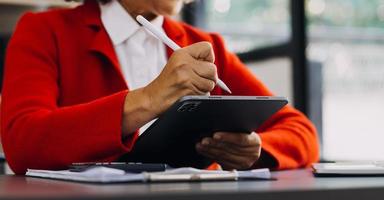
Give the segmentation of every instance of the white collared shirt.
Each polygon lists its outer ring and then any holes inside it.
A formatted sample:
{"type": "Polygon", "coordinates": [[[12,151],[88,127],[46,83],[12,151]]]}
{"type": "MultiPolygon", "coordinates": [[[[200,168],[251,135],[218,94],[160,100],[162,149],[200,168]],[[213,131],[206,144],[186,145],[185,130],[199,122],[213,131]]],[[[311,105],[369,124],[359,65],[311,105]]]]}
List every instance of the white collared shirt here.
{"type": "MultiPolygon", "coordinates": [[[[100,4],[101,12],[101,20],[112,42],[120,64],[121,70],[127,85],[130,90],[134,90],[146,86],[160,74],[167,62],[166,48],[165,45],[152,34],[138,24],[126,11],[118,1],[112,1],[106,4],[100,4]]],[[[164,31],[162,27],[164,19],[163,15],[158,17],[151,21],[154,25],[164,31]]],[[[153,120],[142,127],[141,126],[139,133],[143,133],[155,120],[153,120]]]]}
{"type": "MultiPolygon", "coordinates": [[[[130,90],[134,90],[146,86],[158,76],[164,67],[167,61],[166,49],[164,44],[144,28],[139,25],[128,13],[118,1],[111,1],[110,3],[104,4],[100,4],[101,10],[101,20],[112,42],[119,61],[122,73],[130,90]]],[[[164,20],[164,16],[159,16],[151,21],[155,26],[163,30],[162,26],[164,20]]]]}

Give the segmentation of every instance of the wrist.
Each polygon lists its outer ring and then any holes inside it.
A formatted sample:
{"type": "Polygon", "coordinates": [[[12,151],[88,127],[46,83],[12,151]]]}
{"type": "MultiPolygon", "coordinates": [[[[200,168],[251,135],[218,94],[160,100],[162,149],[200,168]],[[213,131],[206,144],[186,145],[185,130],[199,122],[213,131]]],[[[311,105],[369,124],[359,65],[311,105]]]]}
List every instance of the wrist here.
{"type": "Polygon", "coordinates": [[[144,109],[152,113],[156,116],[161,113],[158,112],[158,110],[159,106],[154,96],[152,95],[154,94],[148,86],[147,86],[140,89],[139,90],[142,100],[144,109]]]}
{"type": "Polygon", "coordinates": [[[122,128],[123,139],[136,131],[141,127],[156,117],[156,112],[152,108],[150,98],[146,93],[143,88],[141,88],[136,90],[130,91],[126,96],[124,103],[123,113],[122,128]]]}

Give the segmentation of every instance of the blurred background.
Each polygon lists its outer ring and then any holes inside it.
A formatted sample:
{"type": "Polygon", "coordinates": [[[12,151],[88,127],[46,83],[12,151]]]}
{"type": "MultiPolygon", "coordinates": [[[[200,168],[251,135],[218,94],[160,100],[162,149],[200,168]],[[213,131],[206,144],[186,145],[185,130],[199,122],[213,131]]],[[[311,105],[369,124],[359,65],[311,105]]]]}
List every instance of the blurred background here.
{"type": "MultiPolygon", "coordinates": [[[[190,4],[186,5],[179,19],[208,31],[221,33],[225,38],[229,49],[237,54],[252,70],[257,76],[267,84],[276,95],[287,96],[293,105],[308,115],[315,123],[319,132],[323,160],[384,160],[384,127],[384,58],[384,0],[197,0],[190,4]]],[[[2,69],[6,45],[21,14],[26,11],[38,11],[60,7],[72,7],[77,5],[59,0],[0,0],[0,68],[2,69]]]]}
{"type": "MultiPolygon", "coordinates": [[[[265,81],[277,95],[288,96],[295,106],[295,98],[303,98],[296,105],[309,115],[317,124],[322,141],[322,157],[326,160],[384,160],[384,148],[382,144],[384,138],[384,0],[310,0],[305,1],[271,0],[204,0],[204,6],[205,18],[198,25],[209,31],[219,32],[225,35],[228,47],[243,56],[245,52],[268,53],[277,57],[263,60],[254,55],[254,60],[246,56],[242,57],[259,77],[265,81]],[[292,45],[297,45],[293,34],[306,35],[306,38],[297,38],[306,44],[305,53],[307,61],[306,66],[292,66],[301,62],[293,62],[291,53],[303,53],[299,51],[280,53],[285,44],[292,45]],[[299,74],[306,76],[302,83],[295,83],[293,74],[296,67],[304,67],[306,72],[299,74]],[[300,4],[304,4],[305,13],[305,19],[300,19],[300,4]],[[306,33],[300,33],[302,24],[301,20],[305,20],[306,33]],[[307,92],[301,93],[293,90],[299,90],[305,83],[307,92]],[[254,49],[264,49],[271,47],[268,52],[258,52],[254,49]]],[[[288,47],[286,51],[295,51],[295,47],[288,47]]]]}
{"type": "Polygon", "coordinates": [[[310,0],[307,5],[309,41],[307,50],[309,59],[320,62],[323,66],[323,136],[323,150],[325,158],[333,160],[353,160],[357,159],[364,160],[384,160],[384,148],[382,141],[384,141],[384,26],[384,0],[310,0]]]}

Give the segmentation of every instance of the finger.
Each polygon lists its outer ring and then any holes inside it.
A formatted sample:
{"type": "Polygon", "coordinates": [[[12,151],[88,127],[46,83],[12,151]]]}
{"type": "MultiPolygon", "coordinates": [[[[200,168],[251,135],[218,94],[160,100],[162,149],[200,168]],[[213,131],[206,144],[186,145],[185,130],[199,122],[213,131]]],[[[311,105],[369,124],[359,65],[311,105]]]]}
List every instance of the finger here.
{"type": "Polygon", "coordinates": [[[207,154],[203,152],[199,153],[204,156],[208,158],[219,164],[224,170],[230,170],[239,169],[238,165],[229,161],[218,160],[213,156],[209,154],[207,154]]]}
{"type": "Polygon", "coordinates": [[[261,140],[259,136],[256,133],[252,132],[251,134],[241,133],[234,133],[222,132],[218,132],[214,134],[213,138],[218,141],[225,142],[239,146],[243,147],[259,145],[261,146],[261,140]]]}
{"type": "Polygon", "coordinates": [[[261,150],[261,146],[257,145],[252,146],[248,146],[244,147],[229,143],[215,140],[215,139],[210,138],[206,137],[208,138],[203,138],[201,142],[204,147],[211,148],[216,148],[220,149],[224,151],[227,151],[233,154],[240,156],[248,155],[249,156],[257,156],[259,155],[261,150]]]}
{"type": "Polygon", "coordinates": [[[253,164],[259,158],[254,157],[242,156],[232,154],[227,151],[212,147],[210,148],[205,147],[201,144],[197,144],[197,150],[212,159],[220,163],[220,164],[223,163],[229,165],[236,166],[236,169],[245,169],[251,167],[253,164]]]}
{"type": "Polygon", "coordinates": [[[213,63],[215,61],[215,57],[213,49],[211,43],[207,42],[199,42],[183,48],[183,50],[184,50],[195,59],[209,62],[213,63]]]}
{"type": "Polygon", "coordinates": [[[199,143],[196,148],[197,152],[202,155],[218,163],[222,166],[222,168],[226,170],[238,169],[241,167],[238,165],[239,164],[232,161],[220,158],[215,155],[214,155],[209,152],[203,150],[203,147],[199,147],[199,143]]]}
{"type": "Polygon", "coordinates": [[[192,83],[189,87],[190,87],[189,90],[186,90],[186,94],[185,92],[183,96],[190,95],[206,95],[208,91],[205,90],[207,89],[201,88],[200,88],[196,85],[192,83]]]}
{"type": "Polygon", "coordinates": [[[241,156],[247,155],[250,156],[259,156],[260,154],[261,148],[259,145],[251,146],[244,147],[240,146],[225,142],[220,142],[213,140],[209,146],[212,146],[219,149],[225,150],[233,154],[241,156]]]}
{"type": "Polygon", "coordinates": [[[193,71],[191,67],[187,65],[183,65],[183,66],[178,67],[172,75],[172,76],[168,77],[168,79],[176,79],[173,81],[175,87],[183,90],[182,96],[191,95],[205,95],[208,91],[209,87],[213,85],[212,81],[203,78],[199,76],[193,71]]]}
{"type": "MultiPolygon", "coordinates": [[[[241,169],[241,167],[236,163],[232,163],[234,162],[224,160],[220,160],[216,158],[216,161],[215,158],[209,158],[213,160],[220,165],[223,170],[234,170],[241,169]]],[[[203,155],[207,157],[209,156],[207,155],[203,155]]]]}
{"type": "MultiPolygon", "coordinates": [[[[228,169],[246,169],[251,167],[254,162],[250,163],[249,160],[245,159],[238,161],[240,160],[235,160],[231,157],[222,157],[224,156],[219,157],[218,154],[219,153],[212,153],[212,149],[211,151],[207,151],[203,150],[202,149],[201,154],[211,159],[220,164],[223,168],[228,169]]],[[[222,153],[219,155],[223,155],[222,153]]]]}
{"type": "Polygon", "coordinates": [[[193,70],[198,76],[214,81],[216,84],[218,77],[216,64],[208,62],[204,61],[196,61],[194,63],[193,70]]]}
{"type": "Polygon", "coordinates": [[[247,158],[247,160],[255,162],[260,158],[261,150],[261,146],[258,145],[249,147],[244,147],[234,146],[236,145],[220,142],[218,144],[218,142],[210,138],[204,138],[201,143],[203,147],[208,149],[211,148],[215,148],[220,150],[224,152],[224,151],[229,153],[230,154],[235,155],[241,157],[247,158]]]}
{"type": "Polygon", "coordinates": [[[191,75],[192,83],[200,92],[206,93],[209,92],[213,90],[216,84],[214,81],[204,78],[196,74],[193,74],[191,75]]]}

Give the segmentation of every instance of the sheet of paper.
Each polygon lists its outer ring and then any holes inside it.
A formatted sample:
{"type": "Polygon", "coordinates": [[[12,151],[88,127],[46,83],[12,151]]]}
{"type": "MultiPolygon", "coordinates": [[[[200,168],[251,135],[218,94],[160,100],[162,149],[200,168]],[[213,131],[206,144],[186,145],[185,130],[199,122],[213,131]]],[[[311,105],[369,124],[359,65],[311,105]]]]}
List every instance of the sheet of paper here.
{"type": "Polygon", "coordinates": [[[241,179],[263,179],[268,180],[272,178],[270,171],[268,168],[263,168],[261,169],[257,169],[246,171],[238,171],[238,178],[241,179]]]}
{"type": "Polygon", "coordinates": [[[246,171],[223,171],[203,170],[192,168],[181,168],[171,169],[164,172],[143,173],[139,174],[131,173],[127,173],[122,170],[103,167],[96,167],[82,172],[72,172],[68,170],[57,171],[43,170],[37,170],[29,169],[26,174],[27,176],[75,181],[84,182],[107,183],[130,182],[152,182],[183,181],[196,181],[215,180],[219,181],[224,180],[253,179],[270,179],[271,175],[268,169],[261,169],[246,171]]]}
{"type": "Polygon", "coordinates": [[[145,175],[143,174],[126,173],[122,170],[103,167],[95,167],[97,168],[92,168],[83,172],[72,172],[68,170],[55,171],[45,170],[38,170],[28,169],[26,175],[28,176],[46,178],[67,180],[83,182],[93,182],[106,183],[129,182],[140,182],[145,180],[145,175]]]}
{"type": "Polygon", "coordinates": [[[148,177],[150,181],[155,181],[153,182],[160,181],[192,181],[213,180],[237,180],[238,176],[239,175],[235,172],[237,171],[230,171],[208,170],[202,170],[194,168],[175,168],[177,169],[168,170],[164,172],[148,173],[149,177],[148,177]]]}

